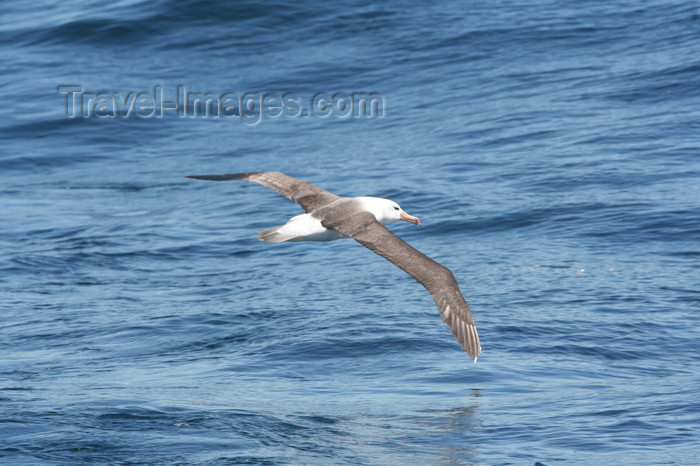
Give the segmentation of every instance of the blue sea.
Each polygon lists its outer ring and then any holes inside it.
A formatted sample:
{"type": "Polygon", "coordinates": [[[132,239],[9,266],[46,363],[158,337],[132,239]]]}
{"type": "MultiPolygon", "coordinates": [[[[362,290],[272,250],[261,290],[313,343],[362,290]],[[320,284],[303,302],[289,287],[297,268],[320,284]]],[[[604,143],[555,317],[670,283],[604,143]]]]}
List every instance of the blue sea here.
{"type": "Polygon", "coordinates": [[[504,465],[699,464],[700,455],[700,5],[691,1],[401,1],[275,2],[180,0],[92,2],[4,2],[0,19],[0,252],[0,463],[4,465],[330,465],[504,465]],[[281,170],[343,196],[377,196],[393,199],[423,223],[390,226],[397,235],[453,271],[473,312],[484,354],[474,363],[452,338],[428,292],[392,264],[353,241],[269,244],[256,240],[257,232],[303,212],[299,206],[260,185],[237,181],[218,183],[188,179],[186,175],[281,170]]]}

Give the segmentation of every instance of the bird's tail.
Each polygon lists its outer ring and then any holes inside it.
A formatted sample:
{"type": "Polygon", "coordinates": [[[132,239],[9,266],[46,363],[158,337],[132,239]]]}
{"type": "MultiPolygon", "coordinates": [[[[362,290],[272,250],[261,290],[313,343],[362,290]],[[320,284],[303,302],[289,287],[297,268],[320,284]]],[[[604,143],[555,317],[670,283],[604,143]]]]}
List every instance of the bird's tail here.
{"type": "Polygon", "coordinates": [[[297,237],[298,235],[294,234],[290,234],[281,232],[283,225],[262,230],[258,233],[257,238],[262,241],[266,242],[277,243],[288,241],[297,237]]]}

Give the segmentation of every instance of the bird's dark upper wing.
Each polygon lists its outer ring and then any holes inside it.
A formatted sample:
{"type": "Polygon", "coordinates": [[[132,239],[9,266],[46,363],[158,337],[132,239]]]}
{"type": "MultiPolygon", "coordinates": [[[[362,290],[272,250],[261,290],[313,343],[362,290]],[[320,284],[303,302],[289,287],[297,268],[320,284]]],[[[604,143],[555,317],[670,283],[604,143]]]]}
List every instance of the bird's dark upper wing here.
{"type": "Polygon", "coordinates": [[[272,189],[301,205],[306,212],[310,212],[331,202],[340,198],[340,197],[322,189],[308,182],[291,177],[279,172],[247,172],[245,173],[210,175],[200,175],[186,176],[190,178],[217,181],[240,180],[255,182],[272,189]]]}
{"type": "Polygon", "coordinates": [[[469,308],[451,271],[423,254],[392,233],[375,219],[374,215],[364,210],[344,217],[333,216],[322,221],[323,226],[353,238],[366,247],[390,261],[410,275],[430,292],[437,305],[441,316],[462,348],[475,360],[481,353],[479,337],[469,308]]]}

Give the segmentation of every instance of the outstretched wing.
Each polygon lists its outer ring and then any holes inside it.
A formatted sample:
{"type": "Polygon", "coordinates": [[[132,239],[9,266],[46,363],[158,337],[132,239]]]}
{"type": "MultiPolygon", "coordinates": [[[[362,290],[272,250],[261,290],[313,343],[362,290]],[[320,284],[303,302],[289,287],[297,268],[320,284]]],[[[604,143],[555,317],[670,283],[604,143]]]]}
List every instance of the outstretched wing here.
{"type": "Polygon", "coordinates": [[[323,226],[353,238],[366,247],[385,258],[403,270],[424,286],[431,294],[437,305],[441,316],[462,348],[476,361],[481,352],[479,337],[469,308],[451,271],[423,254],[395,235],[377,221],[373,214],[363,211],[342,218],[336,217],[322,221],[323,226]]]}
{"type": "Polygon", "coordinates": [[[217,181],[240,180],[255,182],[272,189],[301,205],[306,212],[310,212],[331,202],[340,198],[340,197],[322,189],[308,182],[291,177],[279,172],[246,172],[244,173],[209,175],[198,175],[186,176],[190,178],[217,181]]]}

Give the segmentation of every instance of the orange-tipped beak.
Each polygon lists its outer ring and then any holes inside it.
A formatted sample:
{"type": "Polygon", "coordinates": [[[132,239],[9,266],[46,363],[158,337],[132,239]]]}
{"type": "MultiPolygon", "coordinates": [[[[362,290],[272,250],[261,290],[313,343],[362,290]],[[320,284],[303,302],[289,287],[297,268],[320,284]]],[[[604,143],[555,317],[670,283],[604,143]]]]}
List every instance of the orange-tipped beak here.
{"type": "Polygon", "coordinates": [[[416,225],[417,225],[421,224],[419,218],[410,215],[403,211],[401,211],[400,216],[400,220],[406,221],[412,223],[416,225]]]}

